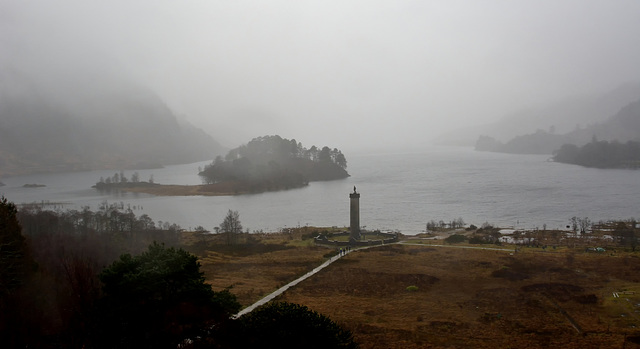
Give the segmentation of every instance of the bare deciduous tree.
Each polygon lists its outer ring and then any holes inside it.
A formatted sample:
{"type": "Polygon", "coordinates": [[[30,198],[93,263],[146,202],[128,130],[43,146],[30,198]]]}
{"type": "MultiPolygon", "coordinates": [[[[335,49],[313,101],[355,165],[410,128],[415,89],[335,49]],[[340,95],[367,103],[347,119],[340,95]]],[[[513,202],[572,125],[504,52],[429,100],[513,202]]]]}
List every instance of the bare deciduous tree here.
{"type": "Polygon", "coordinates": [[[230,245],[234,243],[237,235],[242,232],[242,227],[238,211],[234,211],[229,208],[228,212],[223,221],[220,225],[220,229],[226,236],[227,244],[230,245]]]}
{"type": "Polygon", "coordinates": [[[578,219],[578,221],[580,228],[580,232],[583,234],[587,232],[591,225],[591,222],[589,218],[587,217],[585,217],[581,219],[578,219]]]}

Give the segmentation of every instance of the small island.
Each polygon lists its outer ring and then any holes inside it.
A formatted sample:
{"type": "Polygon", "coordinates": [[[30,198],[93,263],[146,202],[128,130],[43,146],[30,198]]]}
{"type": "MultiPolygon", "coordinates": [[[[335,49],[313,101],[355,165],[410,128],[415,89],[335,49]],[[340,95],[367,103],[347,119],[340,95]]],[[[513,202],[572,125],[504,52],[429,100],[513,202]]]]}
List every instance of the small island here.
{"type": "Polygon", "coordinates": [[[308,149],[304,147],[294,139],[288,140],[276,135],[255,138],[247,144],[231,150],[227,154],[224,159],[220,155],[199,173],[205,183],[210,184],[230,182],[241,182],[249,192],[255,192],[286,189],[306,186],[311,181],[317,181],[342,179],[350,176],[346,170],[347,162],[345,157],[340,150],[326,146],[320,149],[314,145],[308,149]]]}
{"type": "Polygon", "coordinates": [[[134,172],[129,179],[125,174],[123,170],[118,173],[117,171],[112,177],[106,177],[108,178],[101,177],[97,183],[92,187],[102,191],[117,190],[122,189],[142,187],[149,187],[158,186],[154,182],[153,175],[150,176],[149,181],[145,182],[140,180],[139,172],[134,172]]]}
{"type": "Polygon", "coordinates": [[[31,184],[25,184],[24,183],[23,188],[35,188],[46,187],[46,185],[42,184],[37,184],[33,183],[31,184]]]}
{"type": "Polygon", "coordinates": [[[200,185],[162,185],[154,183],[152,178],[147,182],[140,181],[136,172],[129,180],[122,172],[106,179],[101,178],[94,188],[101,190],[119,190],[163,196],[182,196],[197,195],[210,196],[233,195],[292,189],[307,186],[309,182],[343,179],[349,177],[346,158],[340,150],[326,146],[319,148],[314,145],[308,149],[294,139],[286,139],[276,135],[255,138],[248,143],[229,151],[224,158],[218,155],[214,161],[199,172],[204,184],[200,185]]]}
{"type": "Polygon", "coordinates": [[[148,181],[141,181],[136,171],[129,179],[122,170],[121,172],[117,172],[112,176],[107,178],[101,177],[99,181],[92,187],[102,192],[122,191],[131,192],[144,193],[159,196],[190,196],[194,195],[211,196],[216,196],[233,195],[238,193],[238,184],[234,183],[224,183],[200,185],[163,185],[154,182],[153,176],[150,177],[148,181]]]}

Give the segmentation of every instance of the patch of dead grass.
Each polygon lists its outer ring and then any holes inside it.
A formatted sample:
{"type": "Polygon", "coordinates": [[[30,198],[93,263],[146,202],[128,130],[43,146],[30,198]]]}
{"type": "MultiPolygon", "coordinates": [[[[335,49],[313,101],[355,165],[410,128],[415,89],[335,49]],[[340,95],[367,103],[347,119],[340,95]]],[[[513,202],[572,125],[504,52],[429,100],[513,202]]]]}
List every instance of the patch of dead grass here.
{"type": "MultiPolygon", "coordinates": [[[[522,347],[605,348],[634,347],[640,321],[634,312],[640,302],[640,291],[636,281],[640,266],[640,258],[609,254],[592,254],[569,250],[541,253],[533,249],[511,255],[504,251],[449,248],[432,246],[388,245],[365,250],[355,251],[285,293],[279,299],[304,305],[325,315],[352,331],[361,348],[469,348],[522,347]],[[630,290],[624,299],[610,297],[612,290],[630,290]],[[407,292],[407,286],[417,286],[417,291],[407,292]]],[[[261,242],[284,244],[291,248],[270,250],[263,253],[231,254],[224,251],[209,251],[201,257],[202,268],[216,290],[231,285],[241,304],[247,306],[322,263],[329,249],[308,244],[298,234],[276,234],[261,242]]]]}
{"type": "MultiPolygon", "coordinates": [[[[512,347],[618,347],[633,330],[629,328],[611,328],[611,320],[603,310],[602,302],[580,302],[581,299],[602,293],[608,286],[600,283],[601,275],[597,273],[588,275],[562,265],[566,259],[556,256],[528,253],[510,256],[504,252],[445,248],[414,251],[425,247],[394,245],[351,254],[345,257],[344,263],[337,263],[285,293],[283,300],[303,304],[328,316],[352,330],[362,348],[472,347],[477,348],[512,347]],[[506,279],[490,275],[501,266],[529,275],[527,279],[506,279]],[[416,284],[418,292],[407,292],[405,287],[416,284]],[[578,333],[569,319],[577,323],[582,332],[578,333]]],[[[618,268],[622,259],[610,259],[606,261],[599,259],[598,269],[603,271],[618,268]]],[[[589,256],[576,255],[572,261],[575,267],[586,267],[594,260],[589,256]]]]}

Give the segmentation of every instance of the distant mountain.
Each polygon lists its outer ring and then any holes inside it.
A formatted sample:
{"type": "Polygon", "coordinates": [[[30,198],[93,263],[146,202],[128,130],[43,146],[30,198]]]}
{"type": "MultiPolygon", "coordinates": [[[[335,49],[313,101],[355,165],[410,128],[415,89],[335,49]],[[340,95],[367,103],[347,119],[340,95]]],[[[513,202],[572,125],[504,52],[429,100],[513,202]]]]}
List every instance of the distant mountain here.
{"type": "MultiPolygon", "coordinates": [[[[634,102],[628,104],[604,122],[598,123],[563,134],[553,134],[540,130],[534,133],[516,137],[504,143],[488,136],[481,136],[476,143],[476,150],[525,154],[552,154],[567,144],[579,147],[592,143],[602,147],[607,142],[615,142],[622,143],[632,141],[640,141],[640,98],[634,102]]],[[[604,166],[611,166],[601,161],[597,161],[604,166]]]]}
{"type": "MultiPolygon", "coordinates": [[[[604,121],[616,113],[626,105],[640,98],[640,82],[626,84],[606,93],[598,95],[591,95],[569,98],[553,103],[507,115],[497,122],[458,129],[448,134],[440,136],[437,142],[443,144],[472,146],[483,135],[493,138],[501,142],[505,142],[519,135],[532,134],[541,129],[550,134],[565,134],[577,129],[584,128],[604,121]]],[[[585,141],[589,141],[591,136],[585,141]]]]}
{"type": "Polygon", "coordinates": [[[577,130],[571,133],[575,136],[583,138],[594,136],[601,140],[617,141],[621,142],[632,141],[640,141],[640,93],[637,100],[625,106],[605,122],[596,124],[589,127],[577,130]]]}
{"type": "Polygon", "coordinates": [[[475,146],[475,150],[482,151],[498,152],[520,154],[552,154],[553,151],[560,148],[564,144],[568,142],[567,138],[563,135],[551,134],[545,131],[539,130],[532,134],[518,136],[505,143],[503,143],[489,136],[480,136],[477,141],[475,146]]]}
{"type": "Polygon", "coordinates": [[[2,66],[0,72],[0,176],[34,173],[97,169],[120,169],[150,167],[211,159],[227,150],[203,131],[183,120],[178,120],[174,114],[155,93],[126,79],[112,76],[105,81],[101,80],[103,76],[96,74],[70,78],[60,74],[44,79],[9,66],[2,66]]]}

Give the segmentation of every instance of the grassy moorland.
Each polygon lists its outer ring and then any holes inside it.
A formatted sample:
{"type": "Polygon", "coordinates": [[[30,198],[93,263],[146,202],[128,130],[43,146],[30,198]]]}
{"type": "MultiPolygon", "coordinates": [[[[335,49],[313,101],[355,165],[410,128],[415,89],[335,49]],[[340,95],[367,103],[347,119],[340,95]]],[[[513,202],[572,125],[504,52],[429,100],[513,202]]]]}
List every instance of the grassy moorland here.
{"type": "Polygon", "coordinates": [[[227,245],[226,238],[223,234],[213,235],[209,234],[185,233],[183,242],[188,250],[200,257],[201,268],[216,291],[229,287],[243,306],[249,306],[277,289],[323,263],[327,254],[334,251],[324,247],[315,245],[309,237],[314,228],[300,228],[302,229],[285,233],[243,234],[231,245],[227,245]]]}
{"type": "MultiPolygon", "coordinates": [[[[279,300],[302,304],[327,316],[352,331],[361,348],[449,348],[471,347],[475,348],[514,347],[615,348],[636,346],[640,339],[640,254],[618,246],[608,246],[605,253],[587,252],[584,244],[572,242],[569,247],[560,244],[554,248],[520,247],[516,253],[514,245],[448,245],[442,240],[426,240],[414,238],[402,244],[388,245],[352,253],[286,292],[279,300]],[[500,248],[505,250],[463,248],[459,246],[500,248]]],[[[280,234],[246,235],[235,245],[228,246],[215,241],[220,236],[190,235],[184,240],[191,251],[201,256],[202,267],[208,279],[219,287],[232,286],[232,291],[243,305],[247,306],[318,265],[333,253],[333,249],[313,245],[310,238],[312,227],[280,234]]]]}

